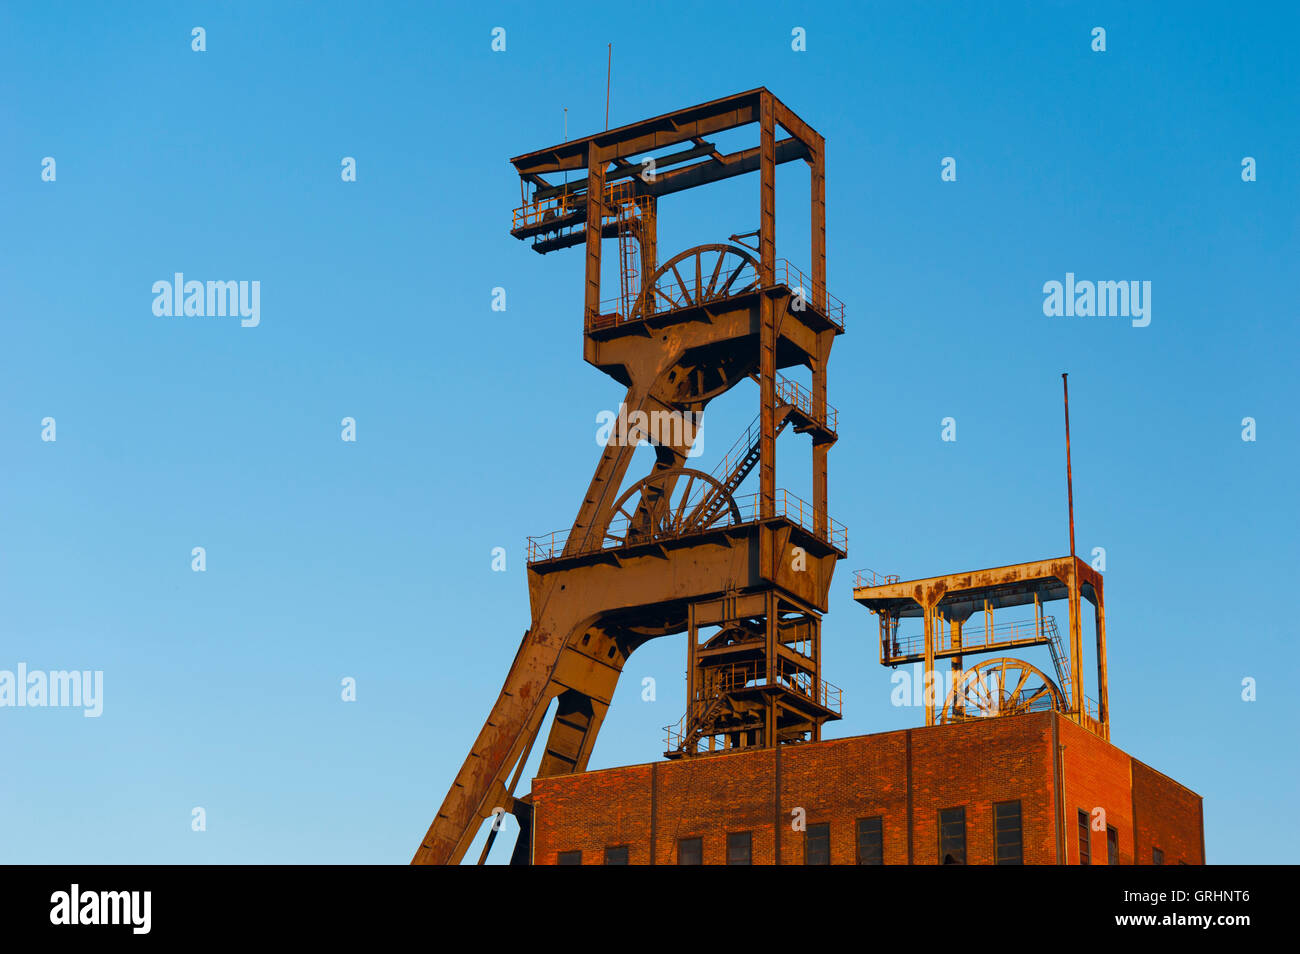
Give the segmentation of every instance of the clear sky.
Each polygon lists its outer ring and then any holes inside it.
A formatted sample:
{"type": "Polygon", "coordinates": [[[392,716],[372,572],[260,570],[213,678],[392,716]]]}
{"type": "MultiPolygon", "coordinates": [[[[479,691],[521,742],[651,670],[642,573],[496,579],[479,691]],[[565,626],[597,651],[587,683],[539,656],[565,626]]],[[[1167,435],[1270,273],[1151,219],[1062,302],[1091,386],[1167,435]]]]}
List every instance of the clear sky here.
{"type": "MultiPolygon", "coordinates": [[[[766,85],[827,138],[828,285],[848,311],[829,369],[842,437],[830,457],[830,513],[850,529],[824,628],[826,675],[846,692],[839,737],[921,724],[920,710],[890,705],[890,672],[878,666],[875,619],[851,600],[851,570],[862,566],[917,577],[1056,556],[1068,551],[1059,373],[1069,370],[1079,553],[1105,547],[1113,742],[1203,795],[1211,862],[1293,862],[1300,851],[1294,588],[1297,554],[1295,374],[1300,132],[1293,3],[738,4],[690,7],[477,5],[462,13],[426,3],[4,4],[0,19],[0,670],[102,670],[102,716],[51,708],[0,708],[0,862],[407,862],[492,705],[529,618],[523,540],[571,523],[597,459],[595,414],[616,407],[623,389],[581,361],[581,251],[539,256],[507,234],[520,190],[507,158],[559,141],[603,129],[607,42],[613,42],[612,126],[766,85]],[[1043,315],[1043,285],[1070,272],[1080,279],[1151,281],[1151,322],[1043,315]],[[179,272],[192,279],[260,281],[260,321],[154,316],[152,285],[179,272]],[[490,310],[493,287],[507,289],[507,311],[490,310]],[[507,571],[491,571],[495,546],[508,548],[507,571]],[[942,158],[956,159],[957,181],[940,181],[942,158]],[[341,181],[342,157],[356,159],[357,181],[341,181]],[[340,700],[343,678],[356,679],[357,702],[340,700]],[[206,548],[206,572],[191,571],[193,547],[206,548]],[[342,418],[356,419],[356,442],[341,441],[342,418]],[[940,440],[943,418],[956,419],[957,441],[940,440]],[[193,27],[206,29],[206,52],[191,50],[193,27]],[[506,51],[490,50],[495,26],[506,28],[506,51]],[[1256,182],[1242,181],[1242,158],[1255,158],[1256,182]],[[793,28],[805,28],[807,51],[791,50],[793,28]]],[[[591,765],[653,761],[684,706],[684,638],[673,636],[633,654],[591,765]],[[640,700],[645,676],[657,679],[656,701],[640,700]]],[[[756,175],[661,203],[663,253],[756,228],[756,175]]],[[[779,173],[778,254],[807,262],[802,163],[779,173]]],[[[704,420],[709,467],[753,414],[750,397],[704,420]]],[[[806,446],[783,436],[777,483],[806,494],[806,446]]]]}

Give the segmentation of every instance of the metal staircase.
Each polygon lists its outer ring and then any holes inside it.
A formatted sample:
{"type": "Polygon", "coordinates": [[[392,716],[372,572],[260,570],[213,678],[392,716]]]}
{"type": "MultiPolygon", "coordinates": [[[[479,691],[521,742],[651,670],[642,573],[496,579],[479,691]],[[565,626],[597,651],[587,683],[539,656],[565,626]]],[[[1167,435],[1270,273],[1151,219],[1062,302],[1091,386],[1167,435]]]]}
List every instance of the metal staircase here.
{"type": "MultiPolygon", "coordinates": [[[[707,526],[718,517],[730,497],[734,498],[736,491],[759,461],[761,454],[760,418],[756,417],[732,446],[711,474],[720,481],[720,486],[708,495],[695,512],[691,522],[693,526],[707,526]]],[[[776,408],[776,435],[780,435],[789,421],[790,405],[782,404],[776,408]]]]}

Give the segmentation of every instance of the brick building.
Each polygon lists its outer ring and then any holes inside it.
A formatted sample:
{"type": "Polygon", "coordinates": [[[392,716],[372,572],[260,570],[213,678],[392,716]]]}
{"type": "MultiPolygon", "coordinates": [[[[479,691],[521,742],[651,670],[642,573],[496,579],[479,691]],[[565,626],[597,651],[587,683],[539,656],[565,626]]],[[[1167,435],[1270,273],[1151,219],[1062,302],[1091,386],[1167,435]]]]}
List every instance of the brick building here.
{"type": "Polygon", "coordinates": [[[839,739],[534,779],[532,863],[874,864],[1001,863],[1050,864],[1093,864],[1204,864],[1201,797],[1054,711],[966,721],[839,739]],[[803,829],[795,827],[802,808],[803,829]]]}

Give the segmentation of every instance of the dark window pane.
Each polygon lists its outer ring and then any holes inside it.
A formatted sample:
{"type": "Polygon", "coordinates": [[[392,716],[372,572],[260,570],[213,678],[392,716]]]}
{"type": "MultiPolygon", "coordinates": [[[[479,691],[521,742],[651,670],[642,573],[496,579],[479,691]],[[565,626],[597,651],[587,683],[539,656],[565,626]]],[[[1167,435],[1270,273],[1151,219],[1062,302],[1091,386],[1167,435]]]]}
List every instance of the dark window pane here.
{"type": "Polygon", "coordinates": [[[1022,829],[1021,806],[1019,801],[1012,801],[994,804],[995,863],[999,865],[1023,865],[1022,829]]]}
{"type": "Polygon", "coordinates": [[[582,865],[582,852],[580,851],[571,851],[559,852],[557,858],[558,865],[582,865]]]}
{"type": "Polygon", "coordinates": [[[830,865],[830,836],[829,823],[816,823],[808,826],[806,833],[805,863],[809,865],[830,865]]]}
{"type": "Polygon", "coordinates": [[[1078,810],[1078,832],[1080,865],[1090,865],[1090,838],[1089,815],[1083,810],[1078,810]]]}
{"type": "Polygon", "coordinates": [[[1116,829],[1107,825],[1107,843],[1108,865],[1119,865],[1118,850],[1118,833],[1116,829]]]}
{"type": "Polygon", "coordinates": [[[740,833],[728,833],[727,838],[727,865],[752,865],[752,836],[750,832],[742,832],[740,833]]]}
{"type": "Polygon", "coordinates": [[[965,816],[964,807],[940,810],[939,815],[939,864],[966,864],[965,816]]]}
{"type": "Polygon", "coordinates": [[[1152,863],[1155,865],[1164,865],[1164,852],[1158,847],[1153,849],[1152,863]]]}
{"type": "Polygon", "coordinates": [[[604,863],[607,865],[628,865],[628,846],[618,846],[605,848],[604,863]]]}
{"type": "Polygon", "coordinates": [[[702,865],[702,838],[696,837],[694,838],[684,838],[678,841],[678,865],[702,865]]]}
{"type": "Polygon", "coordinates": [[[870,818],[858,819],[857,826],[858,865],[883,865],[883,859],[882,820],[880,816],[870,818]]]}

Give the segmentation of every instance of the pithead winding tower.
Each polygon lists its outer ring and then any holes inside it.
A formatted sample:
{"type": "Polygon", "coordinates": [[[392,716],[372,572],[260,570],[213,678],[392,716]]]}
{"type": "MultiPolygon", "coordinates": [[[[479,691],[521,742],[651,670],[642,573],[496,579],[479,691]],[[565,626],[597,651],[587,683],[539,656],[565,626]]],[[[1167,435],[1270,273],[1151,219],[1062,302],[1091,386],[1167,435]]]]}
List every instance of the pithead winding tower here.
{"type": "Polygon", "coordinates": [[[523,830],[511,861],[527,864],[532,812],[529,796],[513,795],[536,739],[545,737],[537,778],[584,771],[625,661],[636,648],[653,637],[688,633],[688,711],[668,732],[669,759],[819,739],[823,723],[839,718],[839,691],[821,677],[820,628],[836,561],[846,555],[846,531],[827,514],[827,454],[836,437],[837,414],[827,403],[827,366],[832,344],[844,328],[844,306],[826,292],[824,140],[770,92],[759,88],[513,158],[521,180],[521,207],[515,210],[511,233],[541,253],[584,245],[583,357],[628,390],[570,530],[529,540],[528,573],[532,619],[495,704],[413,859],[414,863],[459,863],[485,819],[510,811],[523,830]],[[659,258],[656,227],[660,198],[754,171],[759,173],[758,229],[659,258]],[[749,380],[757,384],[758,417],[711,473],[686,466],[702,413],[710,400],[749,380]],[[811,265],[807,275],[776,256],[775,166],[795,160],[806,161],[810,172],[811,265]],[[776,438],[785,428],[810,438],[813,501],[807,502],[777,488],[776,438]],[[602,247],[605,239],[617,241],[618,296],[602,299],[602,247]],[[723,154],[708,137],[756,124],[758,145],[723,154]],[[651,473],[628,476],[634,450],[642,440],[654,446],[651,473]],[[758,492],[740,495],[741,483],[757,467],[758,492]]]}

